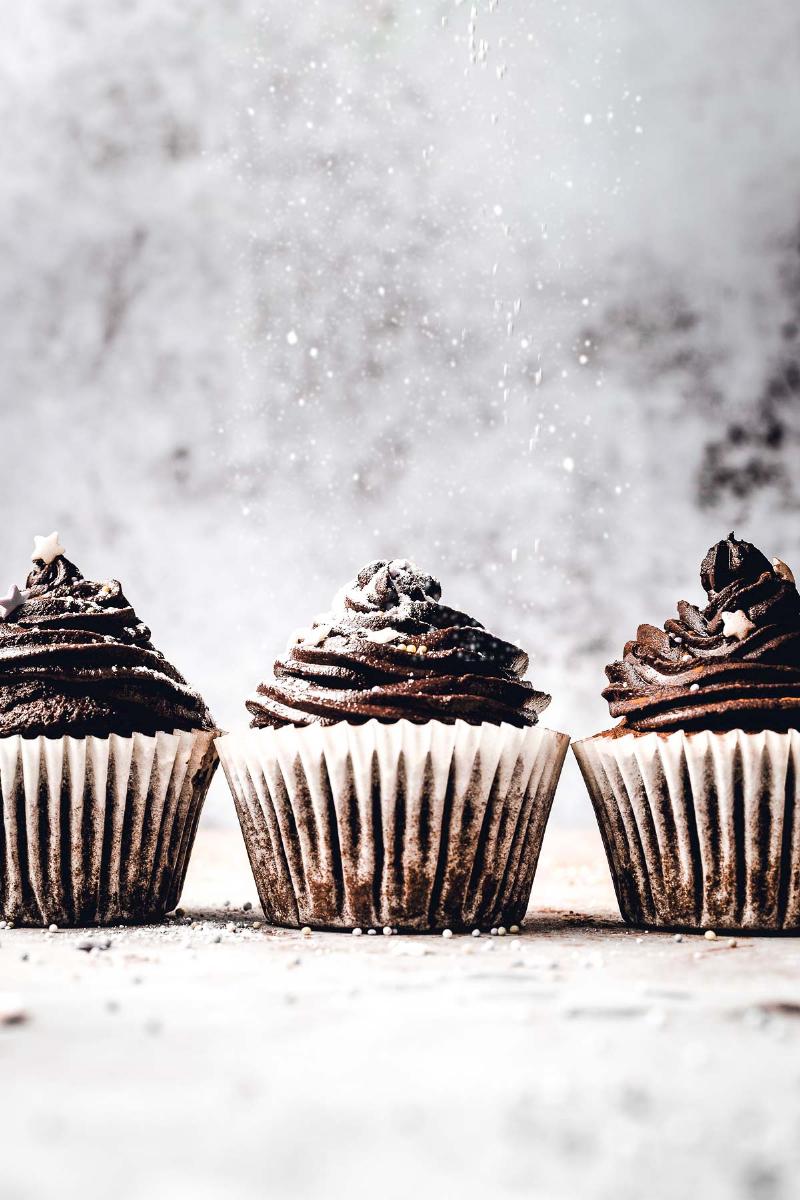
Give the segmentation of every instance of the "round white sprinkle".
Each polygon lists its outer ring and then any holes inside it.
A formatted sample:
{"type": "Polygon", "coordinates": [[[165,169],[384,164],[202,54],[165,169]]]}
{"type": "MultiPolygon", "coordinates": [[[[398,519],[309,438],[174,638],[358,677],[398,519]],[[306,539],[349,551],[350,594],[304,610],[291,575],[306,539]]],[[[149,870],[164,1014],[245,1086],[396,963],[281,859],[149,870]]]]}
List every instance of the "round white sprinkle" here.
{"type": "Polygon", "coordinates": [[[505,936],[507,931],[506,931],[505,927],[500,926],[497,930],[498,937],[499,936],[505,936]]]}
{"type": "Polygon", "coordinates": [[[480,937],[481,933],[480,929],[476,928],[477,929],[473,929],[472,934],[473,937],[480,937]]]}
{"type": "Polygon", "coordinates": [[[12,1025],[22,1023],[28,1019],[28,1014],[23,1001],[21,997],[15,993],[0,993],[0,1025],[12,1025]]]}
{"type": "Polygon", "coordinates": [[[447,928],[442,931],[442,937],[446,939],[452,938],[453,935],[451,929],[447,928]]]}
{"type": "Polygon", "coordinates": [[[310,927],[307,926],[302,928],[301,933],[303,937],[307,938],[312,936],[312,932],[310,927]]]}
{"type": "Polygon", "coordinates": [[[698,683],[694,683],[690,685],[689,691],[694,693],[699,691],[699,685],[698,683]]]}
{"type": "Polygon", "coordinates": [[[391,936],[393,931],[391,927],[387,926],[383,928],[382,932],[384,936],[391,936]]]}
{"type": "Polygon", "coordinates": [[[362,934],[362,929],[359,927],[355,927],[352,931],[352,935],[355,936],[361,936],[362,934]]]}
{"type": "Polygon", "coordinates": [[[512,934],[516,934],[520,932],[520,926],[518,925],[513,925],[509,927],[512,934]]]}
{"type": "Polygon", "coordinates": [[[727,944],[729,948],[737,948],[738,943],[736,938],[729,938],[727,944]]]}
{"type": "Polygon", "coordinates": [[[374,936],[376,935],[376,931],[373,927],[367,930],[368,935],[374,936]]]}
{"type": "Polygon", "coordinates": [[[493,936],[497,936],[498,932],[497,928],[491,928],[490,931],[490,935],[493,936]]]}
{"type": "Polygon", "coordinates": [[[50,924],[48,928],[48,932],[53,933],[58,931],[58,925],[54,923],[50,924]]]}
{"type": "Polygon", "coordinates": [[[705,939],[710,941],[715,940],[717,936],[715,931],[711,929],[707,929],[704,934],[705,939]]]}
{"type": "Polygon", "coordinates": [[[674,941],[677,943],[681,943],[683,940],[683,935],[677,932],[674,936],[674,941]]]}

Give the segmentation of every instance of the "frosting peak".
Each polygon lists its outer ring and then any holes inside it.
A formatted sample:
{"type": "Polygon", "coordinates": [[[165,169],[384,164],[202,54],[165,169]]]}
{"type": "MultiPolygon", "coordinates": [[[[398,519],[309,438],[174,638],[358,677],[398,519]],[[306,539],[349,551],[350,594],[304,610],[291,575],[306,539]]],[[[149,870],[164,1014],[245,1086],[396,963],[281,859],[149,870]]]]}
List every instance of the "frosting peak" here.
{"type": "Polygon", "coordinates": [[[663,630],[649,625],[639,626],[636,639],[626,644],[623,658],[605,668],[610,683],[603,693],[613,716],[622,718],[621,730],[660,731],[703,729],[781,730],[797,726],[800,719],[800,598],[791,573],[779,559],[772,563],[755,546],[731,534],[710,548],[701,565],[701,580],[709,601],[702,610],[682,600],[678,605],[678,617],[666,621],[663,630]]]}
{"type": "Polygon", "coordinates": [[[727,538],[720,541],[709,549],[701,565],[701,583],[709,598],[733,584],[741,585],[756,581],[761,575],[773,571],[772,564],[755,546],[748,542],[736,539],[733,531],[727,538]]]}
{"type": "Polygon", "coordinates": [[[410,720],[420,723],[428,720],[509,723],[519,726],[533,724],[550,699],[522,678],[529,658],[521,649],[490,634],[474,618],[440,603],[441,585],[406,559],[373,560],[336,594],[329,611],[295,634],[284,657],[274,662],[274,680],[262,683],[247,704],[254,727],[320,723],[410,720]]]}
{"type": "Polygon", "coordinates": [[[357,612],[385,611],[412,601],[438,601],[441,596],[441,585],[432,577],[421,573],[411,561],[406,559],[376,560],[368,564],[357,574],[356,578],[337,593],[332,604],[332,612],[345,614],[350,610],[357,612]]]}

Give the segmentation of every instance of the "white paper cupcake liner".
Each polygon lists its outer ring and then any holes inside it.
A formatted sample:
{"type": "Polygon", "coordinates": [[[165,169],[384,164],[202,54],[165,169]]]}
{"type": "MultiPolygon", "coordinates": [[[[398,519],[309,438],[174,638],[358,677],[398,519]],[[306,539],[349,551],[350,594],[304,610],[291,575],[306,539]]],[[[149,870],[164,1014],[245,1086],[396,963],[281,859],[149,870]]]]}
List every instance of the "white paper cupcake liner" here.
{"type": "Polygon", "coordinates": [[[800,929],[800,733],[730,731],[593,737],[573,744],[598,820],[624,921],[637,926],[775,931],[800,929]]]}
{"type": "Polygon", "coordinates": [[[0,839],[0,912],[13,924],[75,926],[149,921],[162,918],[178,901],[205,796],[217,762],[213,732],[178,732],[168,734],[73,738],[0,738],[0,785],[2,812],[0,839]]]}
{"type": "Polygon", "coordinates": [[[526,911],[544,831],[569,738],[540,727],[521,729],[510,726],[397,722],[385,725],[374,720],[362,725],[252,730],[218,739],[217,748],[233,795],[264,912],[271,924],[325,928],[396,927],[408,930],[464,929],[520,922],[526,911]]]}

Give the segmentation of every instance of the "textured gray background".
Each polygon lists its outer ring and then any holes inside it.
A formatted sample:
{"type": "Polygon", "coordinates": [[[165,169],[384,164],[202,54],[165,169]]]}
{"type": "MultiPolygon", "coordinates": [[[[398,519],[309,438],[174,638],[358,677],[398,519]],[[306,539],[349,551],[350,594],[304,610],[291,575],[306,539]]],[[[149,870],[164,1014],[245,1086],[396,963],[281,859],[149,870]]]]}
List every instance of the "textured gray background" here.
{"type": "MultiPolygon", "coordinates": [[[[359,0],[252,5],[239,0],[27,0],[0,12],[0,376],[4,520],[0,529],[1,583],[24,578],[33,533],[56,529],[86,575],[119,577],[159,645],[206,694],[223,726],[243,720],[242,696],[265,673],[289,630],[304,622],[365,559],[408,554],[444,580],[445,598],[531,650],[533,680],[554,694],[549,723],[579,735],[607,725],[602,669],[642,619],[663,621],[679,596],[698,597],[697,565],[708,544],[731,529],[798,565],[800,262],[800,9],[784,0],[565,4],[545,0],[413,5],[359,0]]],[[[562,818],[588,816],[573,774],[555,809],[562,818]]],[[[224,787],[216,788],[209,815],[230,813],[224,787]]]]}

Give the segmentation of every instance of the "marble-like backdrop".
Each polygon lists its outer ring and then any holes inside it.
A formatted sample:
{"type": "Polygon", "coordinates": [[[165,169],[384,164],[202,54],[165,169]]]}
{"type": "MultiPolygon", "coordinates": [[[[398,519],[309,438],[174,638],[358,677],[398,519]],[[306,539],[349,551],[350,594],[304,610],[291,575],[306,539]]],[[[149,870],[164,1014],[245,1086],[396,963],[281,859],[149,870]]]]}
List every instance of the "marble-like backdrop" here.
{"type": "MultiPolygon", "coordinates": [[[[4,6],[0,18],[0,339],[4,514],[0,551],[5,576],[22,581],[33,533],[56,529],[85,574],[119,577],[161,646],[210,699],[223,726],[242,721],[241,697],[268,669],[287,632],[307,619],[365,559],[408,554],[444,580],[444,597],[532,650],[535,683],[554,692],[550,723],[580,734],[607,725],[602,669],[642,619],[664,621],[679,596],[698,598],[698,563],[708,545],[732,528],[796,565],[800,562],[797,456],[800,433],[800,9],[784,0],[583,4],[510,0],[409,5],[387,0],[258,4],[235,0],[55,0],[4,6]]],[[[589,819],[578,785],[561,793],[560,816],[589,819]]],[[[211,814],[230,811],[221,788],[211,814]]]]}

